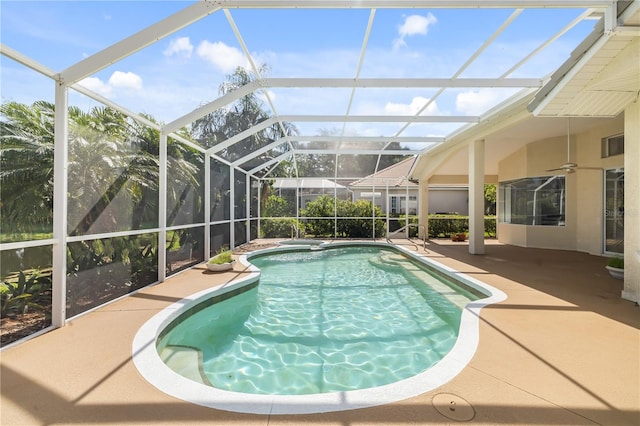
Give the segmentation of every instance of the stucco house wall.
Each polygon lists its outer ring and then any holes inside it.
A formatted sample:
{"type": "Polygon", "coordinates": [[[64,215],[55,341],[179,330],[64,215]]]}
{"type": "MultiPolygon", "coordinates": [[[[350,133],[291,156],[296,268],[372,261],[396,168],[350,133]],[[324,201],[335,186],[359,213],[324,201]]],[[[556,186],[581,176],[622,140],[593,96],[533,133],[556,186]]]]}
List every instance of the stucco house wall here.
{"type": "MultiPolygon", "coordinates": [[[[566,179],[566,213],[564,226],[534,226],[504,223],[500,217],[498,224],[498,234],[500,242],[527,247],[563,249],[581,251],[599,255],[603,253],[604,239],[603,230],[604,170],[586,169],[578,169],[575,173],[549,172],[548,170],[559,166],[567,161],[567,153],[566,136],[537,141],[529,144],[499,162],[499,181],[503,182],[526,177],[552,176],[554,174],[564,175],[566,179]]],[[[589,167],[605,169],[624,167],[624,154],[601,159],[601,142],[602,138],[624,133],[624,119],[622,115],[592,128],[585,132],[571,135],[571,161],[576,162],[579,167],[589,167]]]]}

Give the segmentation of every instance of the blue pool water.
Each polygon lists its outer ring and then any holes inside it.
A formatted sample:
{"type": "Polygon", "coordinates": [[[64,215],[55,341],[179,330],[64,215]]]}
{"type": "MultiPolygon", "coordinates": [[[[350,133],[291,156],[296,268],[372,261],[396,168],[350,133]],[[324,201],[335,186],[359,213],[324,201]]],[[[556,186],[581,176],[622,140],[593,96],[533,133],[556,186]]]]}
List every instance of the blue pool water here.
{"type": "Polygon", "coordinates": [[[231,297],[223,298],[201,309],[196,309],[172,322],[162,334],[157,345],[158,352],[171,368],[179,372],[184,366],[172,365],[169,354],[180,348],[197,351],[202,382],[223,390],[254,394],[302,395],[363,389],[389,384],[424,372],[439,361],[450,351],[457,339],[462,309],[469,301],[485,298],[484,294],[442,276],[397,251],[378,246],[349,246],[318,250],[298,250],[258,256],[249,260],[261,270],[259,284],[231,297]]]}

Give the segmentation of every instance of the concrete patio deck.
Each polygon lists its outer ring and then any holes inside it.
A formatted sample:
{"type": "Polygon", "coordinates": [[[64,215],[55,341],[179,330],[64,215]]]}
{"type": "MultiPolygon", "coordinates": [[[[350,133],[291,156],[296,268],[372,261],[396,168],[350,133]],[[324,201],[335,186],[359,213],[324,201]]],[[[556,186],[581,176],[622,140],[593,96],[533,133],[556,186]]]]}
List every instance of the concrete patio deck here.
{"type": "Polygon", "coordinates": [[[640,309],[633,303],[621,299],[622,282],[610,277],[604,267],[607,259],[576,252],[518,248],[487,240],[486,255],[469,255],[467,244],[436,240],[428,242],[426,253],[419,248],[420,253],[498,288],[508,295],[507,301],[482,309],[479,347],[470,364],[454,379],[437,389],[407,400],[372,408],[312,415],[284,416],[240,414],[201,407],[168,396],[146,382],[132,363],[131,344],[135,333],[146,320],[171,303],[200,290],[232,280],[247,273],[237,262],[233,272],[209,274],[202,265],[71,321],[66,326],[0,352],[1,383],[0,420],[1,425],[75,425],[98,424],[139,425],[217,424],[222,425],[413,425],[467,423],[489,425],[640,425],[640,309]]]}

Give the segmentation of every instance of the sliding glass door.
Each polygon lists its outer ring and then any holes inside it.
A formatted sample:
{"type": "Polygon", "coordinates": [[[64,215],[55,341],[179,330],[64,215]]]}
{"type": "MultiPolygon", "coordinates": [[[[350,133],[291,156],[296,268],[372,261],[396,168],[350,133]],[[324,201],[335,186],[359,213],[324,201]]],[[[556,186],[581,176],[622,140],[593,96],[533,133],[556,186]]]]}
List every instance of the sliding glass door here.
{"type": "Polygon", "coordinates": [[[605,219],[605,244],[604,251],[607,253],[624,253],[624,169],[612,169],[610,170],[605,170],[605,209],[604,213],[605,219]]]}

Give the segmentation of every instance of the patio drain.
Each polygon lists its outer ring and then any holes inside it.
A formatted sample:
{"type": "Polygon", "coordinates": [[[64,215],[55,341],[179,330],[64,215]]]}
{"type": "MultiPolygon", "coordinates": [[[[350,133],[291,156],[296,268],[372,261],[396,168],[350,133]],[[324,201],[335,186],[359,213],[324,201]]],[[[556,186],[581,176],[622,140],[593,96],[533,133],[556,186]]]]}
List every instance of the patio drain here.
{"type": "Polygon", "coordinates": [[[448,418],[455,421],[464,422],[472,420],[475,416],[475,411],[471,404],[461,397],[450,393],[441,393],[435,395],[432,399],[432,404],[439,413],[448,418]]]}

